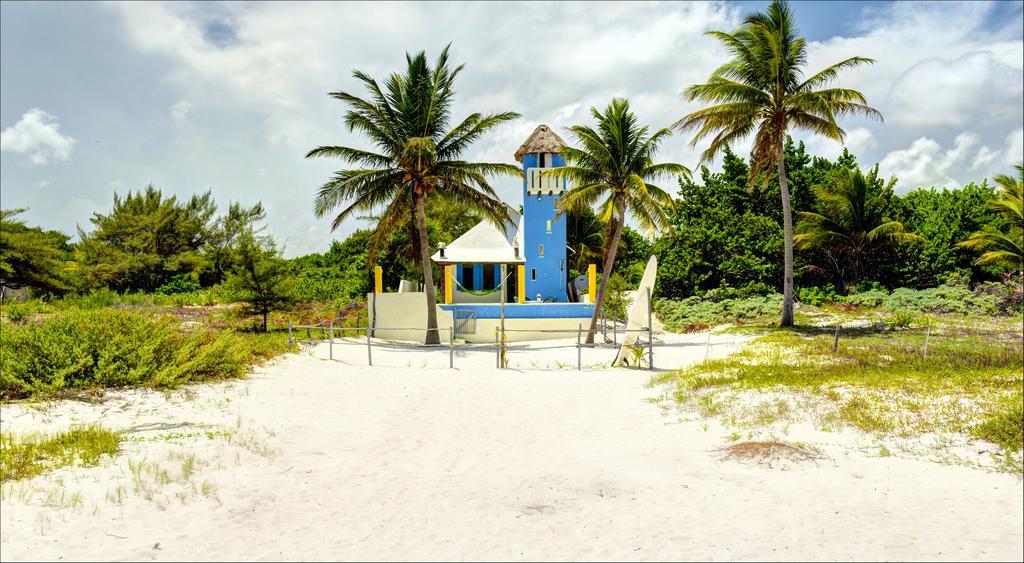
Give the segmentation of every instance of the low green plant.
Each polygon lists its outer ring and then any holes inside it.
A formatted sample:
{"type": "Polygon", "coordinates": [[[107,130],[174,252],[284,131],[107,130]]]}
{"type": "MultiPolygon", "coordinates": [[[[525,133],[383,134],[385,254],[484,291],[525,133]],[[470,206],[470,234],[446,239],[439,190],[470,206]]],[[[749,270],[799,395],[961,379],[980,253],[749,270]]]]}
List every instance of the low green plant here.
{"type": "Polygon", "coordinates": [[[695,297],[676,301],[664,299],[655,301],[654,309],[659,319],[664,323],[667,330],[677,332],[686,332],[691,325],[709,325],[740,320],[748,320],[776,316],[781,305],[782,296],[778,294],[771,295],[750,297],[739,299],[726,299],[719,301],[711,301],[695,297]]]}
{"type": "Polygon", "coordinates": [[[115,455],[119,449],[120,438],[118,434],[97,426],[87,426],[52,435],[38,435],[18,437],[8,433],[0,434],[0,481],[26,479],[56,468],[74,464],[85,465],[96,465],[104,454],[115,455]]]}
{"type": "Polygon", "coordinates": [[[976,437],[999,445],[1012,451],[1020,452],[1024,447],[1024,395],[1018,387],[1017,393],[1008,395],[994,407],[981,423],[971,428],[970,433],[976,437]]]}
{"type": "Polygon", "coordinates": [[[95,387],[149,386],[156,387],[173,387],[186,382],[242,376],[250,364],[285,348],[285,338],[280,333],[252,338],[229,330],[182,332],[174,319],[126,309],[106,308],[62,311],[39,324],[3,324],[4,336],[0,343],[0,398],[16,398],[51,395],[68,390],[82,390],[95,387]]]}
{"type": "Polygon", "coordinates": [[[820,306],[826,303],[840,303],[845,301],[845,297],[837,291],[835,287],[830,283],[823,286],[819,286],[801,287],[797,289],[797,299],[801,304],[805,304],[813,306],[820,306]]]}
{"type": "Polygon", "coordinates": [[[887,323],[890,328],[898,329],[899,328],[909,328],[916,320],[916,315],[910,311],[894,311],[889,317],[887,323]]]}
{"type": "Polygon", "coordinates": [[[180,274],[172,278],[170,282],[156,288],[155,293],[163,295],[168,295],[193,292],[200,290],[201,286],[193,277],[187,274],[180,274]]]}

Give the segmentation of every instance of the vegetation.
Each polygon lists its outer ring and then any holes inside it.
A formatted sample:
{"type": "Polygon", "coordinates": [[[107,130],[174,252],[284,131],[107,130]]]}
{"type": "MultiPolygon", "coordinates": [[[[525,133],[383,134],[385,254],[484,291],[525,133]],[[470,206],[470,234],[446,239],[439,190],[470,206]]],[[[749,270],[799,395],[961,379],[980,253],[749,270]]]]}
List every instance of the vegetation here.
{"type": "Polygon", "coordinates": [[[833,186],[814,186],[818,204],[818,212],[801,212],[794,240],[797,249],[814,249],[827,259],[827,263],[820,265],[808,264],[808,268],[833,273],[844,285],[854,285],[865,275],[865,263],[883,246],[923,242],[922,236],[907,232],[903,224],[889,218],[889,203],[893,193],[895,178],[884,184],[878,176],[877,167],[865,175],[860,170],[846,171],[833,186]]]}
{"type": "Polygon", "coordinates": [[[191,332],[182,331],[175,318],[143,312],[112,308],[82,309],[72,308],[38,322],[4,320],[0,342],[0,398],[7,399],[85,391],[90,389],[131,386],[174,387],[183,383],[243,376],[251,364],[285,349],[285,338],[278,332],[275,341],[267,341],[226,330],[217,331],[202,329],[191,332]]]}
{"type": "Polygon", "coordinates": [[[967,326],[935,316],[927,332],[916,322],[909,328],[845,329],[835,352],[832,327],[772,330],[763,322],[757,330],[768,332],[734,355],[661,377],[659,381],[672,384],[675,401],[694,406],[705,415],[718,417],[731,427],[777,432],[780,425],[804,422],[827,431],[849,426],[882,436],[914,436],[926,433],[967,433],[999,445],[1019,472],[1022,422],[1020,414],[1024,390],[1021,371],[1020,324],[974,322],[967,326]]]}
{"type": "Polygon", "coordinates": [[[67,257],[69,247],[67,243],[69,237],[56,231],[46,231],[37,227],[29,227],[15,217],[26,210],[14,209],[12,210],[0,210],[0,286],[15,288],[32,287],[55,293],[61,293],[70,289],[59,274],[67,257]]]}
{"type": "Polygon", "coordinates": [[[272,239],[257,236],[247,229],[239,237],[237,250],[234,258],[235,266],[226,284],[234,290],[236,295],[246,302],[250,311],[262,317],[262,331],[267,332],[267,319],[270,312],[282,308],[290,302],[292,298],[287,262],[282,258],[272,239]]]}
{"type": "Polygon", "coordinates": [[[11,480],[26,479],[56,468],[77,464],[86,466],[98,464],[103,455],[114,455],[119,451],[120,435],[97,426],[75,428],[50,436],[40,435],[16,438],[11,434],[6,433],[0,434],[0,482],[11,480]]]}
{"type": "Polygon", "coordinates": [[[370,100],[344,92],[329,94],[349,105],[345,120],[350,130],[358,130],[369,138],[380,153],[340,146],[321,146],[309,152],[306,157],[333,157],[364,167],[340,171],[318,190],[314,206],[317,217],[322,217],[345,205],[332,221],[332,229],[355,213],[384,209],[370,238],[371,263],[391,232],[410,226],[410,217],[414,218],[410,238],[418,250],[416,258],[421,266],[427,300],[427,344],[438,344],[435,294],[425,210],[427,196],[436,192],[435,197],[463,203],[479,211],[490,220],[500,224],[508,219],[508,211],[487,181],[487,176],[498,175],[520,176],[519,168],[506,164],[472,163],[461,160],[461,156],[475,141],[496,127],[518,117],[517,113],[505,112],[486,115],[475,112],[453,128],[448,129],[454,94],[453,83],[464,66],[449,69],[447,46],[431,69],[424,52],[408,57],[405,75],[392,74],[381,88],[373,78],[357,69],[353,75],[368,88],[370,100]]]}
{"type": "Polygon", "coordinates": [[[867,106],[864,96],[859,91],[831,86],[841,71],[874,61],[861,57],[851,57],[805,78],[806,41],[798,36],[790,9],[785,1],[773,0],[766,12],[750,14],[741,28],[734,33],[708,32],[723,43],[733,58],[714,71],[706,83],[689,86],[683,93],[688,100],[717,104],[691,113],[675,124],[682,130],[696,130],[691,146],[711,136],[711,143],[702,156],[703,162],[710,162],[730,144],[753,133],[755,138],[749,175],[751,185],[768,179],[762,174],[776,167],[781,196],[784,240],[783,297],[780,327],[793,325],[794,274],[792,207],[783,148],[790,128],[802,129],[841,142],[845,134],[835,119],[848,113],[880,117],[877,111],[867,106]]]}
{"type": "Polygon", "coordinates": [[[544,174],[567,177],[573,184],[561,199],[559,211],[577,211],[591,207],[601,199],[599,217],[606,225],[602,257],[603,271],[595,300],[596,304],[587,337],[587,344],[593,344],[608,282],[612,274],[627,212],[645,229],[652,231],[664,227],[668,221],[668,212],[673,203],[670,195],[652,182],[660,178],[689,175],[689,170],[682,165],[671,163],[655,164],[654,158],[662,141],[672,133],[669,129],[661,129],[649,135],[647,126],[641,126],[625,99],[613,99],[603,112],[591,107],[592,116],[597,120],[597,129],[583,125],[571,126],[570,130],[581,148],[565,147],[561,150],[568,165],[552,169],[544,174]]]}
{"type": "Polygon", "coordinates": [[[1005,217],[1009,225],[1008,231],[1004,232],[991,225],[973,234],[965,241],[960,244],[967,248],[984,251],[978,260],[978,264],[1000,264],[1024,276],[1024,164],[1018,163],[1015,167],[1018,173],[1018,179],[1005,175],[997,176],[995,180],[1000,189],[999,197],[989,201],[988,208],[1005,217]]]}

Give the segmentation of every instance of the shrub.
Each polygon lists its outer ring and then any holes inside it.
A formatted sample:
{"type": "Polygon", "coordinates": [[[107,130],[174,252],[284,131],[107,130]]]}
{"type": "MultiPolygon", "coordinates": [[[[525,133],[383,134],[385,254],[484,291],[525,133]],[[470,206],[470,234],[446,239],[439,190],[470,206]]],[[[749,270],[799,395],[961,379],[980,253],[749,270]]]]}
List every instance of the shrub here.
{"type": "Polygon", "coordinates": [[[242,376],[251,358],[242,338],[230,332],[211,333],[202,331],[189,334],[181,333],[173,320],[121,309],[66,310],[38,325],[3,325],[4,336],[0,344],[0,398],[18,398],[35,395],[49,395],[65,389],[77,390],[97,386],[113,387],[130,386],[176,386],[183,382],[242,376]]]}
{"type": "Polygon", "coordinates": [[[664,299],[655,301],[655,312],[669,331],[687,331],[690,326],[697,324],[713,324],[738,320],[752,319],[777,315],[781,305],[782,296],[778,293],[765,296],[751,297],[740,299],[726,299],[719,301],[710,301],[692,297],[677,301],[664,299]]]}
{"type": "Polygon", "coordinates": [[[797,289],[797,299],[800,303],[815,306],[819,306],[825,303],[840,303],[844,301],[845,297],[838,293],[833,285],[830,283],[823,286],[802,287],[797,289]]]}
{"type": "Polygon", "coordinates": [[[967,314],[971,313],[994,314],[999,310],[997,297],[990,295],[976,295],[964,287],[943,286],[920,290],[915,290],[907,288],[899,288],[893,291],[885,300],[882,307],[888,310],[906,310],[922,312],[967,314]]]}
{"type": "Polygon", "coordinates": [[[853,293],[846,298],[846,302],[857,307],[873,308],[881,306],[885,302],[889,295],[885,289],[879,288],[874,288],[858,293],[853,293]]]}
{"type": "Polygon", "coordinates": [[[188,274],[181,274],[172,278],[171,281],[155,289],[156,294],[167,295],[193,292],[201,289],[200,284],[188,274]]]}
{"type": "Polygon", "coordinates": [[[896,311],[890,315],[888,322],[889,327],[894,329],[899,328],[908,328],[916,321],[916,317],[911,311],[896,311]]]}

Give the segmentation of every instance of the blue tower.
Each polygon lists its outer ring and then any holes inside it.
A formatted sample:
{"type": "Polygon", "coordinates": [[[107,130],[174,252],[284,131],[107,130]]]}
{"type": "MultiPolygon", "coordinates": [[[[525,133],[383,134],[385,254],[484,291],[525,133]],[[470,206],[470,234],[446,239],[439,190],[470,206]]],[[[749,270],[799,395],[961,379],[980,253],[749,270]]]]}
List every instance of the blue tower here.
{"type": "Polygon", "coordinates": [[[539,125],[515,153],[516,159],[522,163],[524,177],[523,188],[523,226],[520,233],[520,243],[525,261],[525,295],[527,300],[534,301],[539,296],[544,301],[567,302],[566,218],[556,217],[558,204],[567,187],[567,179],[542,176],[542,171],[565,165],[564,157],[559,153],[565,142],[546,125],[539,125]]]}

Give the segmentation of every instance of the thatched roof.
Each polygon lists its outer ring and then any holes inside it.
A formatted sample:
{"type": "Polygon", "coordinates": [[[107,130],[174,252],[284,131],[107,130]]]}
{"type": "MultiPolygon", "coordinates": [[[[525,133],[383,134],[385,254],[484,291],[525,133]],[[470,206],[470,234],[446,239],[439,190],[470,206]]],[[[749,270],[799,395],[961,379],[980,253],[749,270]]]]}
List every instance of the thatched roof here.
{"type": "Polygon", "coordinates": [[[558,153],[565,144],[564,140],[560,137],[546,125],[542,124],[536,128],[532,134],[528,137],[515,153],[515,157],[517,161],[522,162],[522,155],[528,153],[558,153]]]}

